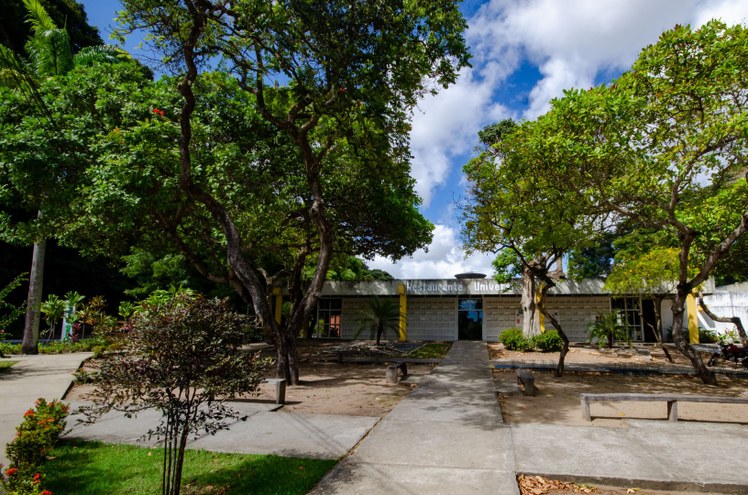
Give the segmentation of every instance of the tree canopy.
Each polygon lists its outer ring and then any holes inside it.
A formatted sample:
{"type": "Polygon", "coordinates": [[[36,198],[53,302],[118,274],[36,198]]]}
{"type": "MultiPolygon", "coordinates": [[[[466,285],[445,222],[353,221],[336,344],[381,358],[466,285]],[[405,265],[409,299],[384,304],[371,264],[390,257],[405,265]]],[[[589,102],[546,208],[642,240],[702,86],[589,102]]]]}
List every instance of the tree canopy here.
{"type": "MultiPolygon", "coordinates": [[[[697,354],[681,336],[685,298],[708,277],[717,263],[748,228],[748,183],[745,176],[748,96],[745,89],[748,56],[747,29],[741,25],[729,27],[718,21],[712,21],[695,30],[687,26],[678,26],[662,35],[657,43],[645,48],[630,70],[609,85],[585,90],[568,90],[563,97],[553,101],[551,111],[536,122],[554,121],[558,124],[545,138],[542,154],[561,166],[541,172],[548,177],[559,171],[554,180],[566,188],[568,201],[590,204],[592,213],[608,215],[610,225],[628,223],[657,236],[668,236],[678,251],[677,285],[675,290],[673,336],[679,350],[689,357],[704,382],[714,383],[714,375],[706,369],[697,354]]],[[[531,206],[535,214],[554,215],[549,211],[531,206]]],[[[536,233],[527,233],[541,240],[545,237],[536,233]]]]}
{"type": "Polygon", "coordinates": [[[454,2],[411,2],[401,5],[378,2],[308,4],[304,2],[238,2],[125,0],[121,20],[127,28],[147,29],[174,75],[142,91],[126,126],[108,128],[100,148],[101,162],[92,179],[90,214],[75,229],[93,235],[117,211],[115,222],[106,228],[102,246],[124,247],[115,232],[137,231],[142,242],[172,253],[177,251],[205,277],[228,284],[252,306],[258,327],[278,349],[278,372],[294,383],[298,378],[294,341],[313,311],[333,257],[338,254],[369,257],[376,254],[400,258],[427,244],[432,225],[421,216],[409,171],[408,131],[411,108],[422,94],[453,82],[467,59],[462,33],[465,24],[454,2]],[[292,307],[285,326],[275,321],[270,298],[272,288],[282,283],[287,286],[292,307]],[[308,265],[316,267],[310,279],[303,276],[308,265]],[[205,70],[210,63],[224,71],[205,70]]]}

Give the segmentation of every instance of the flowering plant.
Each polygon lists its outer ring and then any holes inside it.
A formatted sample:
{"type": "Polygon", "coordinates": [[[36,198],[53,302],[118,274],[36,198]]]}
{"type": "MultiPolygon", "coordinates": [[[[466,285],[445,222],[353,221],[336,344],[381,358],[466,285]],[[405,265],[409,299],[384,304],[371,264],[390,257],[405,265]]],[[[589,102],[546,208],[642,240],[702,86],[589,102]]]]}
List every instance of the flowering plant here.
{"type": "Polygon", "coordinates": [[[69,406],[59,401],[52,401],[48,403],[45,399],[41,398],[35,402],[35,407],[27,410],[23,415],[24,420],[16,429],[17,433],[15,439],[6,446],[6,454],[10,462],[10,467],[2,473],[0,465],[0,482],[4,488],[7,495],[52,495],[50,491],[42,488],[43,475],[39,472],[39,468],[64,430],[67,416],[69,411],[69,406]]]}

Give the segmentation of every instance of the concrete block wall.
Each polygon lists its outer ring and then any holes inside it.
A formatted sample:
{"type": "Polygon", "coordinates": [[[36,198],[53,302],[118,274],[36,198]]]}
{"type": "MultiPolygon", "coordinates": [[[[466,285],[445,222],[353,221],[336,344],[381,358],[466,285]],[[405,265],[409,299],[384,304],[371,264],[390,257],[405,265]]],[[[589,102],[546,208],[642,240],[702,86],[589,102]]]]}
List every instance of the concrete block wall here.
{"type": "Polygon", "coordinates": [[[438,340],[451,341],[457,339],[457,297],[409,297],[407,309],[407,328],[408,340],[438,340]]]}
{"type": "MultiPolygon", "coordinates": [[[[587,341],[588,333],[587,326],[596,319],[597,314],[610,312],[611,306],[611,301],[609,296],[590,296],[580,297],[558,296],[556,297],[548,297],[546,305],[547,309],[555,314],[561,326],[571,342],[583,342],[587,341]]],[[[552,328],[551,322],[546,322],[546,328],[552,328]]]]}
{"type": "Polygon", "coordinates": [[[484,297],[483,302],[484,313],[483,336],[484,340],[492,342],[496,342],[501,332],[509,328],[521,326],[521,319],[519,324],[516,323],[516,314],[517,310],[521,309],[521,300],[519,296],[514,297],[484,297]]]}

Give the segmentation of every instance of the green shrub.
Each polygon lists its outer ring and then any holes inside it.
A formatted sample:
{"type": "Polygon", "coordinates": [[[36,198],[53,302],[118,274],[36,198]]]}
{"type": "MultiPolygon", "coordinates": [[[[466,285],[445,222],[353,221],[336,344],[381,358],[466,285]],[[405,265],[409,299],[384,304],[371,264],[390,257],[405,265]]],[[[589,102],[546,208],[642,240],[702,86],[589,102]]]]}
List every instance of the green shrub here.
{"type": "Polygon", "coordinates": [[[563,348],[564,342],[556,330],[546,330],[546,331],[532,338],[532,343],[533,347],[542,352],[560,352],[563,348]]]}
{"type": "Polygon", "coordinates": [[[596,321],[589,324],[588,329],[589,334],[588,343],[596,340],[601,349],[606,345],[612,349],[614,341],[626,341],[630,346],[630,335],[628,329],[619,322],[619,311],[612,311],[609,313],[603,314],[599,314],[596,321]]]}
{"type": "MultiPolygon", "coordinates": [[[[709,329],[699,328],[698,335],[699,333],[699,343],[715,343],[719,341],[719,337],[717,333],[709,329]]],[[[689,328],[685,327],[682,332],[683,338],[689,343],[690,337],[689,328]]]]}
{"type": "Polygon", "coordinates": [[[524,352],[532,350],[534,346],[531,340],[525,337],[521,329],[517,328],[509,328],[500,334],[499,340],[504,346],[508,350],[524,352]]]}
{"type": "Polygon", "coordinates": [[[15,354],[21,354],[21,344],[0,343],[0,356],[10,355],[15,354]]]}
{"type": "Polygon", "coordinates": [[[36,401],[35,408],[28,409],[24,414],[24,421],[16,428],[17,434],[15,439],[6,445],[6,453],[10,466],[0,478],[3,488],[8,495],[35,495],[49,493],[41,488],[43,477],[39,470],[64,430],[69,409],[67,405],[58,401],[47,402],[41,398],[36,401]]]}

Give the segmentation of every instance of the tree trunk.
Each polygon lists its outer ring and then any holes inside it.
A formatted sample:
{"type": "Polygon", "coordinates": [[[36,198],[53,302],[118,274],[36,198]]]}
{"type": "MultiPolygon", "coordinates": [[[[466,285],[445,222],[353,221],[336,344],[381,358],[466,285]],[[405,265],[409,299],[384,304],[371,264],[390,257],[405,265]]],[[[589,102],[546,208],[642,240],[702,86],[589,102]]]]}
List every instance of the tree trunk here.
{"type": "Polygon", "coordinates": [[[45,256],[47,239],[42,239],[34,244],[28,294],[22,346],[22,354],[38,354],[38,342],[40,319],[40,310],[43,286],[45,256]]]}
{"type": "Polygon", "coordinates": [[[702,293],[699,293],[699,304],[706,314],[713,320],[718,322],[734,324],[740,337],[741,343],[743,346],[748,345],[748,338],[744,327],[740,318],[735,316],[729,317],[722,317],[718,316],[711,311],[706,304],[702,293]]]}
{"type": "Polygon", "coordinates": [[[690,360],[698,377],[706,384],[711,385],[717,385],[716,376],[714,372],[706,367],[698,354],[688,342],[687,343],[682,334],[686,298],[690,292],[690,287],[683,288],[679,286],[676,292],[673,304],[673,339],[676,346],[679,351],[690,360]]]}
{"type": "Polygon", "coordinates": [[[541,300],[538,306],[544,317],[548,319],[563,341],[563,346],[560,352],[559,359],[556,370],[554,374],[558,377],[562,376],[565,365],[565,357],[569,351],[569,339],[554,316],[545,310],[544,302],[545,296],[545,290],[541,296],[541,300]]]}
{"type": "Polygon", "coordinates": [[[654,310],[656,319],[656,326],[654,330],[655,336],[665,355],[669,362],[672,363],[673,361],[672,357],[664,344],[664,339],[662,329],[662,310],[661,306],[663,298],[661,297],[656,297],[653,301],[654,310]]]}
{"type": "Polygon", "coordinates": [[[536,282],[530,270],[524,269],[522,276],[522,284],[521,303],[523,314],[523,325],[522,330],[524,336],[530,338],[540,333],[537,302],[536,297],[536,282]]]}

